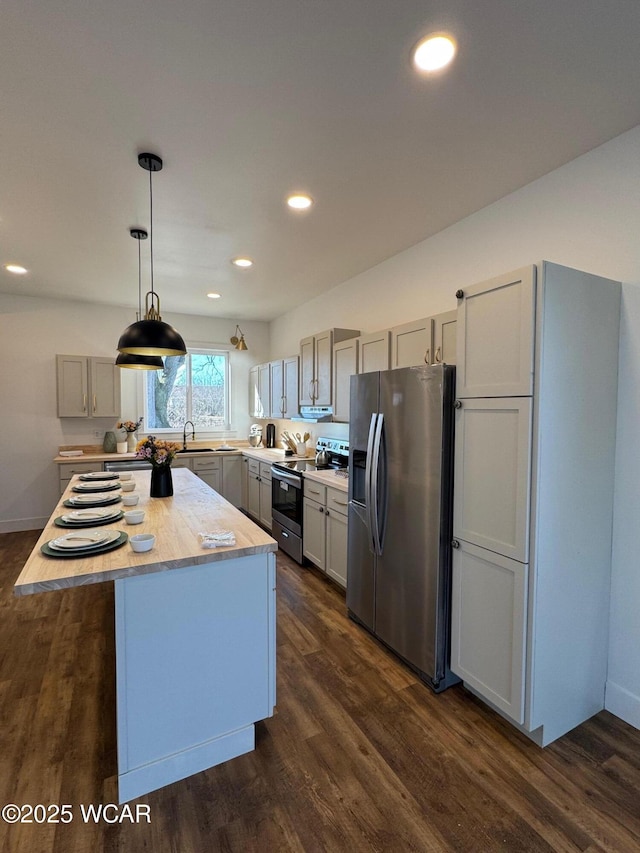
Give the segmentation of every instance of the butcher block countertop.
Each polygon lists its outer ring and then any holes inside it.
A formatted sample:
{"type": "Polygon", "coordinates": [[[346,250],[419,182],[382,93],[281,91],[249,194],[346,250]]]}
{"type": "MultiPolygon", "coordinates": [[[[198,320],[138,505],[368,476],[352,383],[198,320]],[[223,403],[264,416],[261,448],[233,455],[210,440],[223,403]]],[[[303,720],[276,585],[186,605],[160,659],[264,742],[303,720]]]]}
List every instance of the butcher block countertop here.
{"type": "Polygon", "coordinates": [[[157,537],[153,549],[145,553],[134,553],[129,542],[115,550],[92,556],[56,559],[43,556],[40,545],[71,531],[54,525],[54,518],[71,511],[62,502],[71,495],[73,485],[78,482],[78,474],[72,478],[28,559],[15,585],[16,596],[107,581],[149,573],[166,571],[277,550],[277,543],[264,531],[186,468],[174,468],[172,472],[175,495],[169,498],[149,498],[151,471],[136,471],[134,477],[140,500],[136,507],[117,506],[123,510],[142,509],[146,514],[142,524],[129,525],[123,519],[98,529],[114,529],[125,531],[129,536],[140,533],[153,533],[157,537]],[[198,540],[198,532],[208,533],[231,530],[236,536],[236,545],[208,549],[202,548],[198,540]]]}

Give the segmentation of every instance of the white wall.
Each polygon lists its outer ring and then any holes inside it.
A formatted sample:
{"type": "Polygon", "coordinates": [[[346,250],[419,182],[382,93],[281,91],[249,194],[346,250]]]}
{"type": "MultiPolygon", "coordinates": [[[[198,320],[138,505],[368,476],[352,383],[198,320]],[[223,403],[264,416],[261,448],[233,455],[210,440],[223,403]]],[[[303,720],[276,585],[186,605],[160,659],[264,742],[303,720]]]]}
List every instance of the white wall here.
{"type": "MultiPolygon", "coordinates": [[[[55,354],[70,354],[115,357],[117,340],[124,329],[134,319],[132,310],[47,299],[0,295],[0,398],[3,422],[2,437],[4,455],[0,480],[0,532],[35,529],[44,525],[59,497],[57,466],[52,461],[61,445],[101,445],[105,431],[114,428],[114,419],[57,418],[55,354]]],[[[254,362],[268,360],[269,332],[267,324],[244,322],[243,327],[250,350],[238,353],[231,346],[232,428],[243,439],[248,433],[248,370],[254,362]]],[[[166,315],[163,319],[176,327],[187,342],[229,346],[229,337],[235,332],[235,321],[185,315],[166,315]]],[[[136,420],[143,412],[142,402],[135,397],[139,371],[122,370],[123,400],[122,418],[136,420]]]]}
{"type": "Polygon", "coordinates": [[[623,281],[619,374],[619,391],[609,674],[606,699],[607,709],[640,728],[640,562],[637,533],[640,516],[640,197],[640,127],[626,133],[449,228],[274,321],[271,326],[271,354],[274,359],[297,351],[300,338],[334,325],[373,331],[455,307],[454,290],[521,266],[544,259],[623,281]]]}

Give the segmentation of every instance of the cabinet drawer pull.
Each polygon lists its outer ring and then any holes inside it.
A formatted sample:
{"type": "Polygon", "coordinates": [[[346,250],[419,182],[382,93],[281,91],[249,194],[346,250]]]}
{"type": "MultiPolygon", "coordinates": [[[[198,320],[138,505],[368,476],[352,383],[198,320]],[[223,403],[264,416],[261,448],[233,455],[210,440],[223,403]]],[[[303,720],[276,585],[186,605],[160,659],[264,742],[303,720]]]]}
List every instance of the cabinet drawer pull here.
{"type": "Polygon", "coordinates": [[[334,499],[333,498],[333,502],[338,505],[341,506],[348,506],[348,502],[338,501],[340,500],[334,499]]]}

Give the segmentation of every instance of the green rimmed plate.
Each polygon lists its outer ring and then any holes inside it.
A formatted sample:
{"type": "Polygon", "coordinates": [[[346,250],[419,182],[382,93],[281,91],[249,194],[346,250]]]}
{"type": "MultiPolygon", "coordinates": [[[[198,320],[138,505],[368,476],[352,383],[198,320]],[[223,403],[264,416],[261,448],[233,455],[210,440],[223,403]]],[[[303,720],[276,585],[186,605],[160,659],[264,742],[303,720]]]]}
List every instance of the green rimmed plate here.
{"type": "Polygon", "coordinates": [[[114,550],[124,545],[128,540],[128,534],[124,532],[120,532],[117,539],[100,546],[92,548],[88,550],[71,550],[66,551],[60,550],[56,550],[50,547],[48,542],[43,544],[40,549],[42,554],[49,557],[65,559],[70,558],[84,558],[101,554],[114,550]]]}

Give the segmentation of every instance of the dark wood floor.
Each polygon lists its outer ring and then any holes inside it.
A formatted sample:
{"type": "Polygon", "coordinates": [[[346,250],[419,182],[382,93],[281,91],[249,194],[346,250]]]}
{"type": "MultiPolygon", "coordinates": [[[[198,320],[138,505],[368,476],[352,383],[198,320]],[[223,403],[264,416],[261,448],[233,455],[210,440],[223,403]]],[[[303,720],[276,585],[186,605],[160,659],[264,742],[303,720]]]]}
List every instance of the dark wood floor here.
{"type": "Polygon", "coordinates": [[[345,617],[344,596],[314,570],[301,568],[283,555],[278,555],[278,674],[276,716],[257,725],[257,750],[137,800],[150,806],[151,824],[83,823],[79,805],[117,802],[115,729],[113,591],[109,583],[15,599],[11,588],[38,535],[31,532],[0,536],[0,804],[72,804],[74,818],[67,825],[8,825],[0,820],[0,849],[9,853],[97,853],[111,851],[166,853],[319,851],[358,853],[366,851],[509,851],[640,851],[640,733],[605,712],[545,749],[540,750],[458,686],[436,696],[363,631],[345,617]]]}

